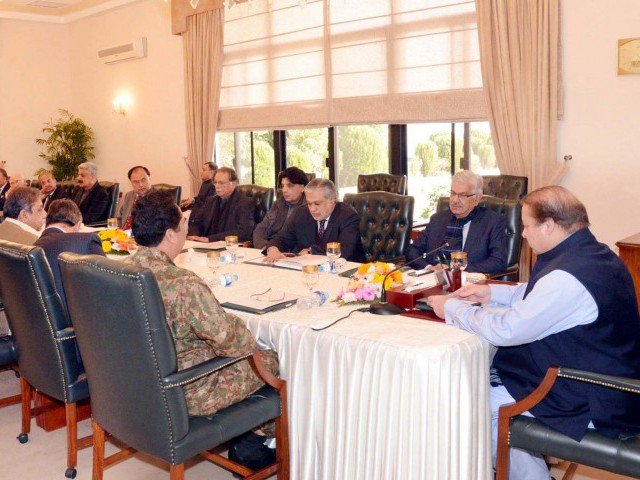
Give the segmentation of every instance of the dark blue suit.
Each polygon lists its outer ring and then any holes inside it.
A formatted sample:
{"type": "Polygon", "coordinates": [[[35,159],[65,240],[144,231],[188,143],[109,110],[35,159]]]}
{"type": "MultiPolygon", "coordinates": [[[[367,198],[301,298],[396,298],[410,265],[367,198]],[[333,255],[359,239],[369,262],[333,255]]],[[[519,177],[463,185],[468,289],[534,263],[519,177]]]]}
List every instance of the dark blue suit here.
{"type": "Polygon", "coordinates": [[[309,248],[312,254],[326,255],[326,243],[331,242],[341,242],[341,256],[349,261],[362,262],[366,261],[359,228],[360,218],[356,211],[349,205],[341,202],[337,202],[334,209],[329,218],[329,222],[321,242],[316,244],[317,221],[312,217],[307,207],[300,207],[287,219],[283,227],[273,239],[268,242],[263,253],[271,246],[276,246],[282,252],[296,252],[309,248]]]}
{"type": "Polygon", "coordinates": [[[40,237],[34,244],[42,248],[50,266],[54,277],[56,288],[64,306],[66,307],[66,298],[62,283],[61,274],[58,262],[58,255],[63,252],[70,252],[80,254],[86,254],[105,255],[102,249],[101,242],[96,233],[67,233],[55,228],[46,228],[40,237]]]}
{"type": "MultiPolygon", "coordinates": [[[[505,271],[507,266],[508,246],[507,229],[506,221],[500,214],[479,206],[477,213],[470,225],[463,248],[468,254],[468,264],[467,271],[490,274],[499,273],[505,271]]],[[[408,260],[416,259],[425,253],[444,245],[447,228],[454,217],[451,211],[447,209],[432,216],[429,223],[418,238],[410,245],[407,255],[408,260]]],[[[432,254],[425,259],[414,264],[414,268],[423,268],[428,264],[434,264],[438,263],[437,255],[432,254]]]]}

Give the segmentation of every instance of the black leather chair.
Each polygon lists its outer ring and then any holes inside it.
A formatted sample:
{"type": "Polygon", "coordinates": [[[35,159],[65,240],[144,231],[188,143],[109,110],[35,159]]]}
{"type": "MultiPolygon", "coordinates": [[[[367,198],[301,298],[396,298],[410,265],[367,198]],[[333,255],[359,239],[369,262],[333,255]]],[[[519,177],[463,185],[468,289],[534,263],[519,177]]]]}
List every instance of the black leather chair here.
{"type": "Polygon", "coordinates": [[[527,194],[528,182],[528,177],[507,175],[499,175],[495,176],[483,176],[483,194],[505,199],[520,200],[527,194]]]}
{"type": "Polygon", "coordinates": [[[250,198],[255,203],[254,217],[256,226],[259,222],[260,223],[273,204],[274,198],[274,190],[275,189],[252,184],[244,184],[236,187],[240,192],[250,198]]]}
{"type": "Polygon", "coordinates": [[[353,207],[360,216],[360,232],[367,262],[382,260],[389,261],[397,261],[405,254],[410,242],[410,236],[413,220],[414,197],[381,191],[353,194],[345,194],[343,202],[353,207]]]}
{"type": "MultiPolygon", "coordinates": [[[[18,376],[17,364],[17,350],[12,335],[5,335],[0,338],[0,371],[14,370],[18,376]]],[[[0,408],[11,405],[16,404],[21,402],[21,396],[19,395],[7,396],[9,397],[0,398],[0,408]]],[[[4,306],[0,301],[0,312],[4,312],[4,306]]],[[[4,321],[1,318],[0,321],[4,321]]]]}
{"type": "MultiPolygon", "coordinates": [[[[507,269],[503,273],[491,276],[499,280],[518,281],[519,275],[519,263],[522,240],[522,232],[521,205],[519,200],[503,199],[484,195],[478,206],[487,208],[501,214],[505,219],[507,223],[508,248],[507,263],[507,269]]],[[[449,209],[449,197],[439,197],[436,210],[438,212],[449,209]]]]}
{"type": "Polygon", "coordinates": [[[164,183],[159,183],[161,184],[156,184],[152,185],[152,188],[159,190],[166,190],[172,192],[175,197],[176,203],[180,205],[182,187],[180,186],[176,186],[164,183]]]}
{"type": "Polygon", "coordinates": [[[58,182],[58,185],[63,189],[66,198],[72,198],[73,191],[74,191],[77,186],[77,182],[73,181],[60,181],[62,182],[58,182]]]}
{"type": "Polygon", "coordinates": [[[625,432],[614,439],[601,435],[595,430],[589,429],[583,439],[579,442],[549,427],[532,417],[520,415],[539,403],[551,389],[557,377],[575,381],[590,383],[633,393],[640,394],[640,380],[631,379],[560,367],[550,367],[540,385],[528,396],[518,402],[502,406],[499,411],[498,449],[497,454],[497,480],[507,480],[509,469],[509,449],[513,447],[566,460],[571,463],[562,480],[571,480],[579,463],[585,465],[619,474],[640,478],[640,432],[625,432]]]}
{"type": "MultiPolygon", "coordinates": [[[[218,357],[179,372],[174,343],[166,321],[163,302],[155,277],[150,270],[97,256],[81,256],[64,252],[59,258],[70,314],[75,326],[91,392],[94,436],[94,479],[102,477],[102,465],[111,463],[110,458],[104,459],[104,440],[105,430],[130,447],[158,458],[170,464],[170,479],[178,480],[184,479],[184,462],[197,454],[251,479],[265,478],[278,471],[278,479],[288,479],[288,455],[286,395],[286,384],[266,371],[258,354],[244,356],[253,359],[255,368],[270,386],[265,386],[241,402],[221,410],[209,417],[193,417],[188,415],[182,386],[242,359],[218,357]],[[209,450],[272,419],[276,419],[277,463],[255,473],[209,450]]],[[[115,453],[115,458],[122,458],[133,450],[115,453]]]]}
{"type": "Polygon", "coordinates": [[[406,175],[397,175],[382,173],[377,173],[375,174],[362,174],[358,175],[357,188],[358,193],[377,191],[384,191],[403,195],[407,195],[407,179],[406,175]]]}
{"type": "Polygon", "coordinates": [[[109,202],[108,215],[105,219],[101,219],[101,221],[104,220],[106,226],[106,221],[108,218],[112,218],[116,216],[116,211],[117,203],[119,195],[119,183],[115,182],[104,181],[100,181],[99,184],[106,189],[109,196],[109,202]]]}
{"type": "Polygon", "coordinates": [[[21,245],[0,240],[0,294],[3,300],[13,337],[17,346],[19,370],[21,378],[22,412],[22,431],[18,438],[21,443],[27,443],[30,430],[31,418],[54,406],[31,408],[32,390],[37,390],[65,404],[68,448],[66,478],[74,478],[76,474],[77,450],[91,445],[91,437],[77,438],[76,402],[87,399],[89,395],[87,382],[78,356],[74,331],[56,290],[53,276],[43,251],[40,247],[21,245]]]}

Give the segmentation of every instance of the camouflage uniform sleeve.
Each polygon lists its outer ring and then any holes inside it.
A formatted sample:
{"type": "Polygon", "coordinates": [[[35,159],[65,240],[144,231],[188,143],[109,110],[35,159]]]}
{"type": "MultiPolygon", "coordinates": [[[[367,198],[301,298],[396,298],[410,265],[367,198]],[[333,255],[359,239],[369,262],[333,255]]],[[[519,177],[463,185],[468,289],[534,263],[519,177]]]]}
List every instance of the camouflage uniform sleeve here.
{"type": "Polygon", "coordinates": [[[183,300],[179,314],[182,321],[188,324],[196,336],[207,342],[214,350],[217,356],[237,356],[252,352],[258,346],[242,320],[235,315],[225,312],[209,288],[195,275],[189,275],[182,284],[184,285],[183,300]]]}

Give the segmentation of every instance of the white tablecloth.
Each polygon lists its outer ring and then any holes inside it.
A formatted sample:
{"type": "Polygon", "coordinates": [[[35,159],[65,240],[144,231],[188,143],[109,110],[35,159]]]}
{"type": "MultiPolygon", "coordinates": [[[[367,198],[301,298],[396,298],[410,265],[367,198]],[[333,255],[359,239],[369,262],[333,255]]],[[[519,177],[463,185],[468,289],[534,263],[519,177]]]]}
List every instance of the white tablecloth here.
{"type": "MultiPolygon", "coordinates": [[[[300,310],[295,307],[261,316],[235,312],[243,318],[260,344],[274,349],[279,353],[281,376],[288,382],[290,438],[291,479],[351,479],[462,480],[491,478],[490,429],[488,394],[488,369],[489,347],[473,335],[444,324],[398,316],[376,316],[366,313],[356,313],[325,331],[315,332],[309,327],[325,325],[349,312],[350,307],[339,307],[332,303],[312,310],[300,310]]],[[[220,273],[237,273],[240,279],[229,287],[214,287],[214,292],[221,302],[240,299],[270,287],[301,295],[306,293],[300,272],[242,264],[222,266],[220,273]]],[[[321,274],[319,288],[335,294],[346,279],[332,274],[321,274]]],[[[201,256],[185,263],[184,255],[177,262],[204,277],[210,276],[201,256]]],[[[246,260],[260,256],[256,250],[240,249],[246,260]]]]}

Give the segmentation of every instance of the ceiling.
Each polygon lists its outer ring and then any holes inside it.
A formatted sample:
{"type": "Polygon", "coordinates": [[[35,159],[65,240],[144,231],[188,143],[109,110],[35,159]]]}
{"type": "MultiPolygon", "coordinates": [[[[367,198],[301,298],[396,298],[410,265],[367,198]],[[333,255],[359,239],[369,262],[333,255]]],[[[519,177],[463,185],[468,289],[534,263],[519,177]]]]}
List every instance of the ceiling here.
{"type": "Polygon", "coordinates": [[[60,23],[64,23],[133,2],[139,0],[0,0],[0,18],[9,18],[60,23]]]}

